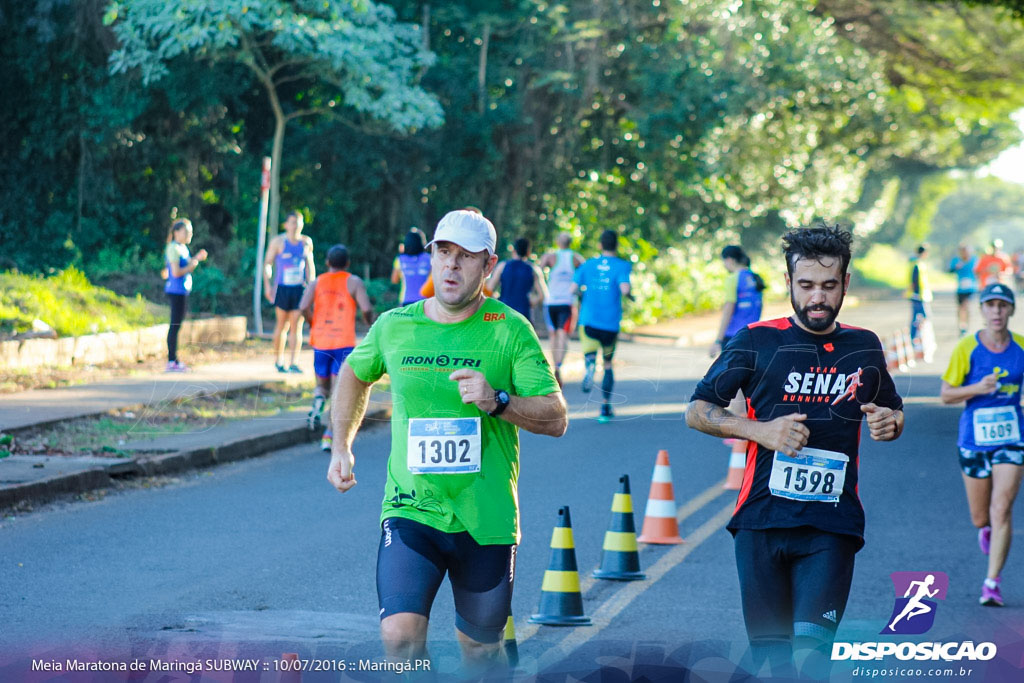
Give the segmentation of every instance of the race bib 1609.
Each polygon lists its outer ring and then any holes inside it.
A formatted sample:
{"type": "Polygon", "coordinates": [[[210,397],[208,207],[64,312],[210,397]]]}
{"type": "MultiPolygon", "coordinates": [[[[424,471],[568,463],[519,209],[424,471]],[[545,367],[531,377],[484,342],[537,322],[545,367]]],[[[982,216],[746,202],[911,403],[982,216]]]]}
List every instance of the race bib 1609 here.
{"type": "Polygon", "coordinates": [[[1020,429],[1016,409],[1012,406],[998,406],[1000,407],[981,408],[974,410],[973,417],[974,441],[977,446],[994,446],[1020,442],[1020,429]]]}

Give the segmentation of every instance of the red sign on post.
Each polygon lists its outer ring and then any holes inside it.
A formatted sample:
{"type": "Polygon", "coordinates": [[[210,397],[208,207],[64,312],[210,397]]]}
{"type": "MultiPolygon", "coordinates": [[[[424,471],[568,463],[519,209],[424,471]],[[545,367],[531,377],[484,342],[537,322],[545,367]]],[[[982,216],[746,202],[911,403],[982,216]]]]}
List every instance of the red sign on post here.
{"type": "Polygon", "coordinates": [[[269,157],[265,157],[263,161],[263,165],[261,177],[261,191],[267,191],[270,186],[270,172],[271,160],[269,157]]]}

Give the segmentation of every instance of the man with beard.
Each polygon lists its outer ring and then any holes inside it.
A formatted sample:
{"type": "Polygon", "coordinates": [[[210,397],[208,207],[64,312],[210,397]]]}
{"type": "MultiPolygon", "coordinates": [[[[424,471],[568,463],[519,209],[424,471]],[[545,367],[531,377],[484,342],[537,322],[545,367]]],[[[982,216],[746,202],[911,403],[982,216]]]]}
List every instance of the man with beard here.
{"type": "Polygon", "coordinates": [[[456,633],[469,674],[476,674],[502,661],[502,635],[511,604],[516,545],[520,539],[518,497],[519,429],[559,437],[567,428],[567,407],[531,324],[506,305],[483,295],[484,280],[495,268],[495,228],[480,214],[462,209],[443,216],[429,245],[435,295],[383,314],[341,368],[332,402],[334,437],[328,479],[341,493],[355,487],[353,441],[366,409],[371,385],[387,373],[390,377],[393,402],[392,439],[383,504],[377,566],[377,584],[383,645],[390,660],[401,662],[425,659],[428,619],[432,603],[446,573],[450,578],[456,613],[456,633]]]}
{"type": "Polygon", "coordinates": [[[857,492],[860,426],[865,417],[871,438],[881,441],[895,440],[903,431],[902,401],[888,372],[882,348],[875,333],[835,322],[848,287],[851,233],[824,224],[788,232],[783,239],[794,316],[749,324],[731,339],[693,394],[685,419],[690,427],[715,436],[748,440],[746,464],[737,506],[728,527],[734,538],[743,612],[750,645],[752,674],[769,661],[774,675],[792,675],[794,657],[800,674],[827,679],[831,644],[845,608],[852,579],[855,553],[863,546],[864,514],[857,492]],[[724,409],[739,389],[748,398],[745,418],[724,409]]]}

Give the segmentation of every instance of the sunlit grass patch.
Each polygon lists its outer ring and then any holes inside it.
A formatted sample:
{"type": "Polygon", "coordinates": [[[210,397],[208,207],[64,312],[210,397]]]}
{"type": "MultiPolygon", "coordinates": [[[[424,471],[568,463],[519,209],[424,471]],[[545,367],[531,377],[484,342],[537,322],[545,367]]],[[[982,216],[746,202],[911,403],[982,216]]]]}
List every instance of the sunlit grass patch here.
{"type": "Polygon", "coordinates": [[[105,332],[120,332],[163,322],[166,314],[163,308],[138,296],[133,298],[123,297],[111,291],[91,284],[82,272],[72,267],[49,277],[35,276],[12,272],[0,272],[0,337],[23,333],[33,330],[33,322],[37,319],[54,329],[59,336],[74,336],[105,332]]]}

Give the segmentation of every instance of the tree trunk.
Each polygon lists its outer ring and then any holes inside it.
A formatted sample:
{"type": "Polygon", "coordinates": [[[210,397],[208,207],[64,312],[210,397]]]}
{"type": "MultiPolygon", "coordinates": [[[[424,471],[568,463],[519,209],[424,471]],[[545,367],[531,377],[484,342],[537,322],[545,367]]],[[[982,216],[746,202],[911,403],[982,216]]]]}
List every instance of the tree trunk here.
{"type": "Polygon", "coordinates": [[[430,31],[429,33],[430,23],[431,7],[429,3],[425,3],[422,8],[421,30],[422,38],[422,44],[424,51],[430,51],[430,31]]]}
{"type": "MultiPolygon", "coordinates": [[[[584,94],[583,102],[588,108],[599,86],[601,68],[602,64],[601,53],[605,38],[603,34],[600,38],[591,40],[589,44],[589,51],[585,75],[584,94]]],[[[602,3],[598,0],[594,0],[592,17],[594,28],[603,29],[602,23],[603,19],[602,3]]]]}
{"type": "Polygon", "coordinates": [[[486,106],[486,74],[489,43],[491,29],[489,20],[484,22],[483,29],[482,43],[480,50],[478,69],[478,110],[481,115],[485,112],[486,106]]]}
{"type": "Polygon", "coordinates": [[[279,227],[281,161],[283,153],[283,143],[285,131],[286,119],[272,84],[268,88],[275,119],[275,123],[271,157],[272,162],[271,173],[267,229],[268,233],[268,241],[277,234],[279,227]]]}
{"type": "Polygon", "coordinates": [[[84,203],[85,179],[87,164],[87,151],[85,139],[84,130],[80,127],[78,136],[79,148],[79,155],[76,210],[75,231],[75,239],[77,240],[81,234],[84,203]]]}

